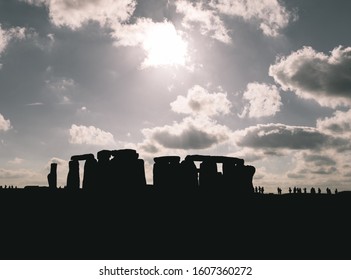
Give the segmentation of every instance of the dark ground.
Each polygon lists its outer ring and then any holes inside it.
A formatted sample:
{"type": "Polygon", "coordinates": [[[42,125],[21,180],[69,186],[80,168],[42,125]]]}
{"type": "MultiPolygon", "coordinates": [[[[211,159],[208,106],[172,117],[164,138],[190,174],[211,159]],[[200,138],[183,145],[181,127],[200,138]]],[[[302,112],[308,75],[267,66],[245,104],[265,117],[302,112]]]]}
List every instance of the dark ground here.
{"type": "Polygon", "coordinates": [[[333,195],[288,194],[284,195],[254,195],[246,198],[227,193],[160,193],[153,191],[133,193],[95,193],[40,190],[1,190],[0,195],[1,231],[0,259],[234,259],[351,259],[351,236],[350,232],[351,194],[346,192],[333,195]]]}

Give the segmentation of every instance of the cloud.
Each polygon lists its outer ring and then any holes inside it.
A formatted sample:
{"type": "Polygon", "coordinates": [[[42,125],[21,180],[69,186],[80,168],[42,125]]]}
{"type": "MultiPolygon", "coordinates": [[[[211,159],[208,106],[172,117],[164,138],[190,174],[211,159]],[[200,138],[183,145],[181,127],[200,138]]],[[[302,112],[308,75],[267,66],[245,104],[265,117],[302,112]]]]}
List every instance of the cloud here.
{"type": "Polygon", "coordinates": [[[68,166],[68,161],[60,158],[54,157],[50,159],[46,165],[46,170],[50,170],[51,163],[55,163],[59,166],[63,166],[64,167],[68,166]]]}
{"type": "Polygon", "coordinates": [[[4,52],[9,43],[12,39],[24,39],[26,35],[25,34],[26,29],[22,27],[15,27],[8,29],[7,30],[2,28],[1,23],[0,26],[0,55],[4,52]]]}
{"type": "Polygon", "coordinates": [[[0,168],[0,179],[15,179],[24,178],[28,178],[36,176],[38,174],[30,170],[24,169],[16,169],[16,170],[0,168]]]}
{"type": "MultiPolygon", "coordinates": [[[[166,21],[160,22],[154,22],[148,18],[138,18],[135,23],[129,25],[129,21],[134,11],[138,1],[134,0],[79,0],[75,1],[67,0],[23,0],[31,5],[45,5],[48,9],[51,21],[55,25],[60,27],[65,26],[74,30],[79,28],[91,21],[98,22],[100,26],[108,28],[112,38],[116,40],[115,46],[138,46],[143,48],[146,53],[146,57],[141,66],[141,68],[156,66],[160,66],[177,65],[186,66],[188,58],[187,51],[187,44],[171,22],[166,21]]],[[[54,37],[49,33],[50,44],[54,43],[54,37]]]]}
{"type": "Polygon", "coordinates": [[[69,132],[70,136],[69,141],[69,143],[74,144],[80,144],[95,145],[100,146],[107,145],[111,145],[115,144],[115,141],[113,135],[109,132],[107,132],[93,126],[86,126],[80,125],[80,126],[73,124],[70,129],[69,132]]]}
{"type": "Polygon", "coordinates": [[[31,103],[25,105],[27,106],[40,106],[45,104],[41,102],[34,102],[36,103],[31,103]]]}
{"type": "Polygon", "coordinates": [[[73,80],[74,79],[63,77],[59,78],[54,78],[45,81],[47,87],[53,94],[58,100],[60,104],[71,104],[71,100],[72,96],[75,92],[74,89],[78,88],[78,84],[73,80]]]}
{"type": "MultiPolygon", "coordinates": [[[[47,174],[49,174],[51,167],[51,163],[56,163],[57,165],[57,184],[58,186],[62,186],[66,185],[67,175],[69,171],[69,162],[66,160],[56,157],[52,157],[45,165],[42,171],[43,175],[42,176],[43,180],[47,185],[48,183],[46,179],[47,178],[47,174]]],[[[80,172],[83,172],[84,168],[80,168],[80,172]]]]}
{"type": "Polygon", "coordinates": [[[115,46],[139,46],[143,48],[146,53],[146,58],[142,63],[141,68],[144,68],[152,66],[176,65],[186,66],[189,59],[188,54],[187,43],[183,38],[180,32],[178,32],[173,24],[165,19],[163,22],[154,22],[148,18],[138,18],[134,24],[125,24],[115,23],[112,27],[113,31],[111,32],[111,36],[116,39],[115,46]]]}
{"type": "Polygon", "coordinates": [[[277,150],[281,149],[304,150],[310,149],[311,150],[319,150],[323,148],[350,149],[350,145],[348,139],[347,139],[326,134],[313,127],[295,126],[290,126],[283,124],[272,124],[260,124],[246,128],[243,130],[236,131],[234,134],[234,138],[239,146],[263,149],[268,149],[277,150]]]}
{"type": "Polygon", "coordinates": [[[187,117],[179,123],[175,121],[173,125],[168,125],[161,127],[157,127],[149,129],[143,129],[142,132],[146,138],[166,148],[179,149],[205,149],[217,144],[224,142],[230,138],[230,130],[226,127],[218,124],[213,120],[206,117],[199,117],[195,118],[187,117]]]}
{"type": "Polygon", "coordinates": [[[24,162],[24,159],[16,157],[14,159],[9,161],[10,164],[16,164],[14,165],[20,164],[24,162]]]}
{"type": "Polygon", "coordinates": [[[322,167],[316,170],[312,170],[311,173],[321,175],[329,175],[337,172],[337,169],[335,167],[331,167],[325,168],[326,167],[322,167]]]}
{"type": "Polygon", "coordinates": [[[307,162],[312,162],[317,166],[331,166],[336,164],[335,159],[334,161],[331,157],[318,154],[308,154],[304,156],[304,160],[307,162]]]}
{"type": "Polygon", "coordinates": [[[334,112],[333,116],[329,118],[322,119],[318,119],[317,122],[317,128],[326,133],[328,133],[334,135],[336,134],[341,135],[350,136],[351,134],[351,126],[350,122],[351,118],[351,110],[349,110],[345,112],[341,111],[338,111],[334,112]]]}
{"type": "Polygon", "coordinates": [[[7,130],[11,129],[11,125],[10,120],[6,120],[3,116],[4,115],[0,114],[0,131],[9,131],[7,130]]]}
{"type": "Polygon", "coordinates": [[[351,47],[346,47],[339,46],[327,54],[315,51],[312,47],[305,47],[285,57],[281,57],[275,64],[270,66],[269,71],[269,75],[273,77],[276,82],[281,86],[283,90],[290,90],[295,92],[299,97],[314,100],[323,106],[329,106],[334,108],[339,105],[351,105],[351,47]]]}
{"type": "Polygon", "coordinates": [[[256,83],[249,83],[246,90],[243,95],[243,99],[248,101],[249,104],[245,106],[243,112],[238,116],[242,118],[246,116],[252,118],[257,118],[270,116],[274,116],[279,111],[282,104],[280,95],[279,91],[276,86],[272,85],[256,83]]]}
{"type": "Polygon", "coordinates": [[[198,85],[196,85],[189,89],[186,97],[182,96],[177,96],[176,100],[170,104],[171,107],[174,112],[186,114],[199,115],[212,116],[220,114],[228,114],[230,111],[231,103],[227,98],[227,94],[222,92],[216,93],[210,93],[204,88],[198,85]]]}
{"type": "MultiPolygon", "coordinates": [[[[310,182],[314,181],[318,181],[318,186],[326,182],[322,182],[319,175],[330,175],[334,174],[336,176],[340,175],[338,170],[344,169],[338,164],[346,159],[341,155],[337,155],[334,151],[330,150],[322,150],[318,154],[312,151],[303,151],[295,153],[291,155],[295,163],[295,167],[287,173],[287,177],[293,179],[303,179],[310,182]]],[[[332,177],[328,177],[328,179],[336,179],[332,177]]]]}
{"type": "Polygon", "coordinates": [[[176,11],[184,16],[182,21],[182,25],[186,28],[190,29],[193,25],[197,24],[199,25],[200,33],[203,35],[208,35],[213,38],[227,44],[231,42],[231,39],[225,26],[223,22],[217,13],[213,10],[208,9],[204,7],[204,3],[199,2],[197,3],[192,3],[185,0],[175,1],[176,11]]]}
{"type": "Polygon", "coordinates": [[[47,84],[50,89],[56,91],[66,91],[71,88],[75,86],[76,84],[74,80],[70,78],[61,78],[54,80],[50,80],[46,81],[47,84]]]}
{"type": "Polygon", "coordinates": [[[294,19],[295,15],[287,11],[287,9],[277,0],[215,0],[211,2],[212,7],[216,8],[220,13],[228,15],[242,17],[246,21],[253,21],[258,22],[260,28],[265,35],[274,37],[278,35],[281,29],[285,28],[288,24],[290,20],[294,19]]]}
{"type": "Polygon", "coordinates": [[[78,0],[74,1],[70,0],[22,0],[29,4],[36,5],[45,5],[48,9],[51,22],[57,26],[65,26],[74,29],[80,28],[84,24],[93,21],[97,22],[102,26],[118,21],[119,22],[124,22],[128,20],[134,12],[136,4],[136,0],[78,0]]]}

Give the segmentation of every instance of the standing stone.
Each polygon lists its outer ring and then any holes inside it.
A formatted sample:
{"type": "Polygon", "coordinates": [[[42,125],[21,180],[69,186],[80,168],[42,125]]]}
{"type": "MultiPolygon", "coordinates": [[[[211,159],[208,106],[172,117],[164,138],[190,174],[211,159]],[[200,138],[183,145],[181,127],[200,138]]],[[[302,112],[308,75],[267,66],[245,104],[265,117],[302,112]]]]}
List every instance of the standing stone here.
{"type": "Polygon", "coordinates": [[[163,156],[154,158],[153,175],[153,183],[155,187],[163,188],[163,190],[168,190],[177,188],[179,186],[180,178],[180,156],[163,156]]]}
{"type": "Polygon", "coordinates": [[[198,185],[198,172],[197,168],[195,164],[191,159],[187,158],[180,163],[181,174],[180,176],[181,182],[179,187],[185,190],[191,191],[197,189],[198,185]]]}
{"type": "Polygon", "coordinates": [[[219,178],[217,170],[217,165],[215,161],[210,158],[212,157],[208,157],[208,159],[205,159],[200,165],[199,183],[202,190],[203,189],[207,189],[212,187],[216,187],[219,178]]]}
{"type": "Polygon", "coordinates": [[[68,190],[78,190],[80,187],[80,183],[79,166],[79,162],[76,160],[71,160],[69,163],[69,170],[67,178],[67,186],[66,186],[68,190]]]}
{"type": "Polygon", "coordinates": [[[50,168],[50,172],[47,176],[49,187],[49,189],[57,189],[57,163],[52,163],[50,168]]]}
{"type": "Polygon", "coordinates": [[[86,160],[84,166],[84,173],[82,187],[85,190],[95,190],[99,184],[98,185],[97,176],[97,162],[95,158],[90,158],[86,160]]]}
{"type": "Polygon", "coordinates": [[[99,191],[109,191],[113,190],[113,184],[112,179],[114,174],[112,174],[111,162],[110,161],[111,155],[111,151],[107,150],[102,150],[97,153],[97,160],[98,158],[97,167],[97,179],[99,187],[99,191]]]}

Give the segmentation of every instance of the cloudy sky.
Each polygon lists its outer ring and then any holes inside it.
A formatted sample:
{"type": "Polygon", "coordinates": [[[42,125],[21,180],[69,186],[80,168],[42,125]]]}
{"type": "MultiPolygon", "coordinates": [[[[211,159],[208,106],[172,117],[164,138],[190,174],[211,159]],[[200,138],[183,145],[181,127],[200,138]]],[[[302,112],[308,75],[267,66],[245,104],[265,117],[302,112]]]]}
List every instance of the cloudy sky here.
{"type": "Polygon", "coordinates": [[[152,165],[154,156],[196,154],[225,155],[244,158],[246,164],[256,166],[254,184],[269,188],[297,186],[317,186],[351,190],[351,40],[349,28],[351,24],[351,2],[340,0],[331,1],[323,0],[202,0],[195,1],[187,0],[0,0],[0,185],[11,184],[22,186],[32,184],[47,185],[46,176],[51,162],[58,162],[59,184],[64,186],[67,174],[67,163],[71,155],[96,152],[103,149],[135,148],[145,161],[148,182],[152,184],[152,165]]]}

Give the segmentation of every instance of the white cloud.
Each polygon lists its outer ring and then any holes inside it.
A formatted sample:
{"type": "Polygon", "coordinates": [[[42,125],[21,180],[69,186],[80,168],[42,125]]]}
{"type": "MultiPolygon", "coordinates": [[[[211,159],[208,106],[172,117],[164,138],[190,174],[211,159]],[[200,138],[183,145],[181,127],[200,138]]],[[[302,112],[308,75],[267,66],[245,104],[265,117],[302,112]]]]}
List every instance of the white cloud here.
{"type": "Polygon", "coordinates": [[[9,36],[6,31],[1,28],[1,24],[0,26],[0,54],[4,51],[8,43],[10,38],[9,37],[9,36]]]}
{"type": "Polygon", "coordinates": [[[100,146],[107,145],[111,145],[115,144],[115,141],[113,135],[109,132],[107,132],[93,126],[86,126],[80,125],[80,126],[73,124],[70,129],[69,132],[70,136],[69,141],[69,143],[74,144],[81,144],[96,145],[100,146]]]}
{"type": "Polygon", "coordinates": [[[116,39],[115,46],[139,46],[143,48],[146,53],[146,58],[142,63],[141,68],[153,66],[177,65],[186,66],[188,62],[187,43],[172,23],[168,21],[158,22],[154,22],[148,18],[140,18],[133,24],[124,24],[116,23],[112,26],[113,32],[111,33],[112,37],[116,39]]]}
{"type": "MultiPolygon", "coordinates": [[[[79,28],[90,21],[98,22],[103,27],[107,27],[111,30],[110,34],[112,38],[116,39],[115,46],[140,46],[146,51],[146,57],[141,66],[143,68],[157,66],[179,65],[186,66],[188,58],[187,51],[187,44],[171,22],[166,21],[162,22],[154,22],[148,18],[138,18],[134,24],[127,24],[135,9],[137,2],[134,0],[78,0],[74,1],[68,0],[23,0],[32,5],[45,5],[48,9],[52,23],[58,26],[66,26],[74,30],[79,28]]],[[[50,39],[52,44],[54,40],[53,34],[48,34],[50,39]]]]}
{"type": "MultiPolygon", "coordinates": [[[[49,174],[51,166],[51,163],[56,163],[57,165],[57,185],[62,187],[66,185],[67,176],[69,169],[69,164],[68,160],[66,160],[56,157],[52,157],[46,164],[42,171],[42,176],[43,180],[42,181],[47,185],[48,183],[46,177],[47,179],[47,174],[49,174]]],[[[80,168],[80,171],[83,172],[84,168],[80,168]]]]}
{"type": "Polygon", "coordinates": [[[212,116],[220,114],[228,114],[230,111],[231,103],[227,98],[227,94],[222,92],[216,93],[210,93],[204,88],[198,85],[196,85],[189,89],[186,97],[182,96],[177,96],[176,100],[170,104],[171,107],[174,112],[187,114],[198,115],[212,116]]]}
{"type": "Polygon", "coordinates": [[[200,29],[200,33],[204,35],[208,35],[215,39],[220,41],[224,43],[230,43],[231,39],[225,26],[223,22],[217,13],[213,10],[207,9],[202,2],[192,3],[185,0],[181,0],[175,2],[177,12],[183,14],[184,16],[182,23],[185,28],[190,28],[193,24],[198,24],[200,29]]]}
{"type": "Polygon", "coordinates": [[[12,39],[24,39],[26,35],[25,34],[26,29],[22,27],[15,27],[5,30],[7,29],[2,29],[1,24],[0,25],[0,55],[4,52],[7,46],[12,39]]]}
{"type": "Polygon", "coordinates": [[[276,82],[281,85],[282,89],[294,91],[299,97],[314,100],[323,106],[330,106],[334,108],[339,105],[351,105],[351,47],[346,48],[339,46],[328,54],[316,51],[310,47],[304,47],[297,51],[290,54],[289,56],[278,59],[276,63],[270,66],[269,75],[273,77],[276,82]]]}
{"type": "Polygon", "coordinates": [[[68,0],[22,0],[33,5],[44,5],[48,8],[51,21],[57,26],[66,26],[72,29],[80,28],[82,25],[91,21],[96,21],[102,26],[116,21],[121,22],[127,21],[134,12],[136,4],[136,0],[74,0],[76,1],[68,0]]]}
{"type": "Polygon", "coordinates": [[[213,0],[211,3],[212,7],[216,8],[219,12],[228,15],[243,17],[242,18],[247,21],[253,20],[259,23],[259,27],[265,35],[274,37],[279,35],[279,31],[287,26],[290,20],[295,16],[288,12],[284,6],[277,0],[213,0]]]}
{"type": "Polygon", "coordinates": [[[16,157],[14,159],[9,161],[10,164],[16,164],[14,165],[20,164],[24,162],[24,159],[16,157]]]}
{"type": "Polygon", "coordinates": [[[64,77],[60,77],[62,78],[52,78],[49,80],[45,80],[47,88],[52,92],[52,93],[56,98],[60,104],[71,104],[71,102],[72,96],[77,92],[73,89],[77,89],[78,85],[73,79],[64,77]]]}
{"type": "Polygon", "coordinates": [[[238,116],[243,117],[247,116],[251,118],[257,118],[264,117],[273,116],[279,111],[282,104],[280,95],[279,91],[276,86],[272,85],[256,83],[249,83],[246,90],[243,95],[243,99],[248,101],[248,105],[245,106],[243,112],[238,116]]]}
{"type": "Polygon", "coordinates": [[[25,178],[29,178],[39,175],[31,170],[21,169],[16,169],[16,170],[0,168],[0,179],[16,179],[25,178]]]}
{"type": "Polygon", "coordinates": [[[86,116],[89,112],[90,114],[90,110],[85,106],[80,107],[82,108],[77,109],[77,114],[81,115],[82,116],[86,116]]]}
{"type": "Polygon", "coordinates": [[[74,80],[70,78],[58,78],[60,79],[52,80],[47,80],[46,82],[48,86],[51,90],[58,91],[66,91],[71,88],[72,88],[77,85],[76,84],[74,80]]]}
{"type": "Polygon", "coordinates": [[[32,103],[26,104],[26,106],[40,106],[45,104],[41,102],[36,102],[32,103]]]}
{"type": "Polygon", "coordinates": [[[0,131],[9,131],[7,130],[11,129],[11,125],[10,120],[6,120],[3,116],[4,115],[0,114],[0,131]]]}
{"type": "Polygon", "coordinates": [[[205,149],[217,144],[221,143],[229,139],[231,134],[230,130],[225,126],[217,124],[215,121],[205,117],[195,117],[197,118],[187,117],[179,123],[175,122],[171,125],[166,125],[162,127],[157,127],[149,129],[143,129],[142,132],[147,140],[151,140],[148,144],[148,149],[157,149],[157,144],[166,148],[177,149],[205,149]],[[153,145],[149,144],[157,143],[153,145]]]}
{"type": "Polygon", "coordinates": [[[351,110],[349,110],[345,112],[341,111],[338,111],[334,112],[333,116],[329,118],[322,119],[318,119],[317,122],[317,128],[322,131],[326,133],[328,133],[332,135],[340,135],[351,136],[351,126],[350,122],[351,118],[351,110]]]}

